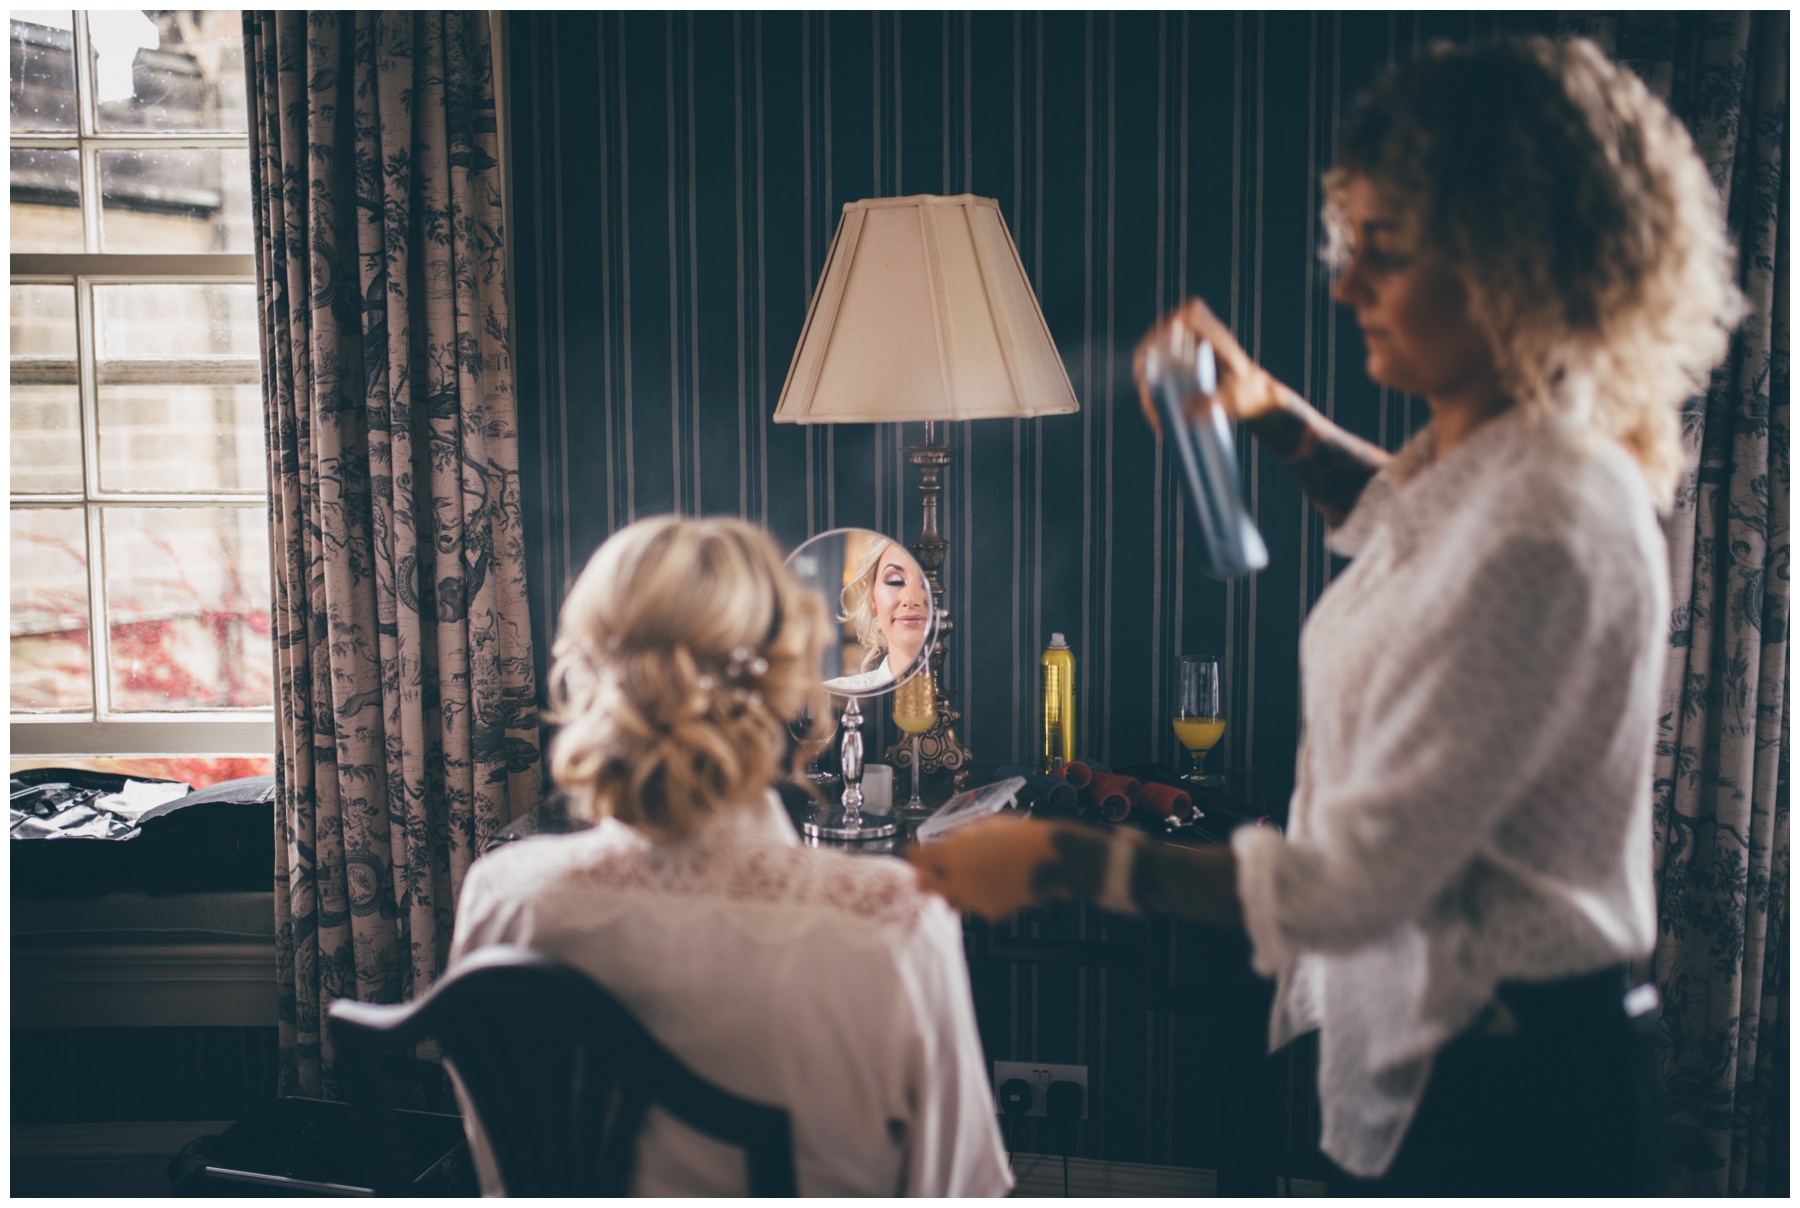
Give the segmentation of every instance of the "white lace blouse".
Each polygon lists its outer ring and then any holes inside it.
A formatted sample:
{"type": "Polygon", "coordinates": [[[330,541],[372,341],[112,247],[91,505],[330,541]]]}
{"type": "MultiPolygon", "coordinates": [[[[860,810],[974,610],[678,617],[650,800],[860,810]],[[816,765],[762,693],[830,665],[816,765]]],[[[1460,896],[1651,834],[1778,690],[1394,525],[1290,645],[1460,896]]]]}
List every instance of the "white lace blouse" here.
{"type": "Polygon", "coordinates": [[[836,692],[871,692],[894,683],[896,678],[888,660],[885,656],[880,665],[872,670],[853,675],[844,676],[824,681],[824,687],[828,690],[836,692]]]}
{"type": "MultiPolygon", "coordinates": [[[[582,970],[610,989],[650,1031],[695,1071],[731,1092],[791,1111],[799,1192],[806,1196],[1003,1196],[1012,1185],[974,1019],[959,922],[940,899],[919,894],[911,869],[899,860],[801,847],[776,796],[765,800],[722,813],[698,839],[656,846],[616,821],[573,835],[537,836],[503,847],[473,864],[459,907],[451,960],[493,942],[526,945],[582,970]]],[[[637,1195],[744,1195],[743,1153],[703,1137],[653,1109],[640,1144],[637,1195]]],[[[471,1136],[485,1191],[499,1190],[483,1140],[471,1136]]]]}
{"type": "Polygon", "coordinates": [[[1666,549],[1640,473],[1621,448],[1555,420],[1534,422],[1515,410],[1488,422],[1435,463],[1428,428],[1373,480],[1330,544],[1355,559],[1319,599],[1302,632],[1303,737],[1287,835],[1249,827],[1234,833],[1238,888],[1259,971],[1279,977],[1270,1043],[1320,1030],[1324,1151],[1354,1175],[1379,1175],[1396,1153],[1440,1046],[1475,1019],[1501,980],[1543,980],[1593,970],[1649,953],[1655,938],[1651,827],[1652,751],[1668,609],[1666,549]]]}

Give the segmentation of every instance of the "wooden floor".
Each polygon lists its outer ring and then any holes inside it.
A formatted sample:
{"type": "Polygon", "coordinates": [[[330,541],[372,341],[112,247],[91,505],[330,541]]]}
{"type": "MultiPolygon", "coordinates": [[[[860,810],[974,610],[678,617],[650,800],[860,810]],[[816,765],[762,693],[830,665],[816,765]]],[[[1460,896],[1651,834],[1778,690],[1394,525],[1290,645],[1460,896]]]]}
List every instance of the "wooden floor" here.
{"type": "Polygon", "coordinates": [[[73,1196],[108,1198],[169,1197],[172,1191],[168,1173],[169,1158],[151,1158],[32,1160],[14,1159],[11,1165],[10,1195],[14,1198],[65,1197],[73,1196]]]}
{"type": "Polygon", "coordinates": [[[168,1173],[170,1162],[190,1140],[228,1128],[229,1121],[193,1121],[41,1126],[15,1125],[11,1131],[10,1193],[13,1198],[83,1196],[125,1198],[171,1196],[172,1186],[168,1173]]]}

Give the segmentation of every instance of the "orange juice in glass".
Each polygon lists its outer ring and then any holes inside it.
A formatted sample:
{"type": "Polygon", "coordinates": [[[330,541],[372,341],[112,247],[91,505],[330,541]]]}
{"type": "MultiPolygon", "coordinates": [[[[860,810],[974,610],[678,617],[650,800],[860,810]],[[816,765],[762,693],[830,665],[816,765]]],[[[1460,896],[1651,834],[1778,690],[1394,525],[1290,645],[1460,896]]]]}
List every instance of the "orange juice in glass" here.
{"type": "Polygon", "coordinates": [[[1172,708],[1172,723],[1178,741],[1190,756],[1191,766],[1181,779],[1196,785],[1207,782],[1203,769],[1205,756],[1221,740],[1225,727],[1220,673],[1217,659],[1180,656],[1177,661],[1172,708]]]}

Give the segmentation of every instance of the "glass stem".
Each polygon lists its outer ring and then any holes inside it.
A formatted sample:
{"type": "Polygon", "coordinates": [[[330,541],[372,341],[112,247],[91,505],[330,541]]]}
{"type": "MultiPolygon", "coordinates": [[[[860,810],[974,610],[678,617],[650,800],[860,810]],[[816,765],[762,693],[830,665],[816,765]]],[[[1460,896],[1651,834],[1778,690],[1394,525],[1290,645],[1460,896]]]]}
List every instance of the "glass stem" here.
{"type": "Polygon", "coordinates": [[[920,737],[915,733],[911,738],[912,788],[911,797],[908,804],[912,807],[922,807],[922,802],[920,792],[920,737]]]}

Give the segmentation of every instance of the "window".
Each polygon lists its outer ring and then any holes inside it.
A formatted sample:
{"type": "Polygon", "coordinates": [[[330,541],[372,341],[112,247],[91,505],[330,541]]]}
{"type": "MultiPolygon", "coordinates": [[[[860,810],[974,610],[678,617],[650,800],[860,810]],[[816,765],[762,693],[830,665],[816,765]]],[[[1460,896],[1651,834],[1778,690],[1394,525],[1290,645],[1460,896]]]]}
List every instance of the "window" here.
{"type": "Polygon", "coordinates": [[[11,11],[11,276],[10,289],[11,737],[14,757],[267,755],[273,747],[268,538],[241,19],[237,11],[11,11]]]}

